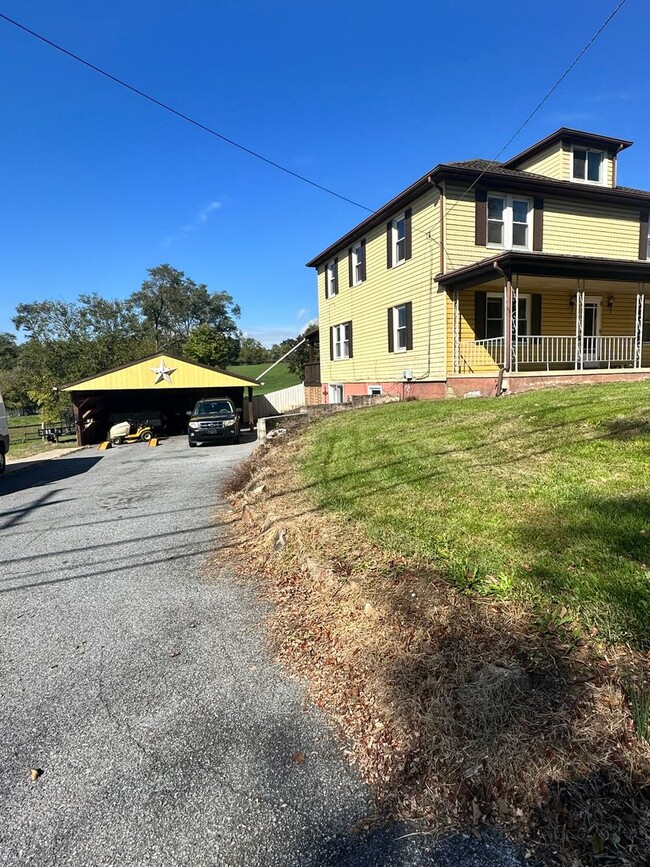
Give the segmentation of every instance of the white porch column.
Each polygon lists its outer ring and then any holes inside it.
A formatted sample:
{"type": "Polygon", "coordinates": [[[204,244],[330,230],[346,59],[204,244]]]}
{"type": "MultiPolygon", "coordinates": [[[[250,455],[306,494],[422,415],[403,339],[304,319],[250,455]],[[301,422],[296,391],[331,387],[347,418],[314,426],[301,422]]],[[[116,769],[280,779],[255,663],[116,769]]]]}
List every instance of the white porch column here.
{"type": "Polygon", "coordinates": [[[461,325],[459,303],[459,295],[458,290],[453,290],[452,297],[452,303],[453,317],[452,321],[453,337],[452,343],[453,351],[453,371],[456,375],[460,373],[460,329],[461,325]]]}
{"type": "Polygon", "coordinates": [[[518,347],[519,307],[519,298],[518,275],[516,275],[515,286],[511,288],[512,297],[511,308],[511,370],[515,372],[518,371],[518,347]]]}
{"type": "Polygon", "coordinates": [[[634,356],[634,368],[640,368],[642,364],[643,338],[643,327],[645,303],[645,287],[642,283],[638,289],[636,300],[635,335],[634,356]]]}
{"type": "Polygon", "coordinates": [[[583,280],[582,289],[577,290],[575,294],[576,304],[576,336],[575,359],[575,370],[583,370],[584,325],[584,305],[585,293],[583,280]]]}
{"type": "Polygon", "coordinates": [[[512,316],[513,302],[512,279],[510,274],[506,274],[506,280],[504,288],[504,313],[503,320],[504,342],[504,360],[503,367],[504,373],[508,373],[513,370],[512,363],[512,316]]]}

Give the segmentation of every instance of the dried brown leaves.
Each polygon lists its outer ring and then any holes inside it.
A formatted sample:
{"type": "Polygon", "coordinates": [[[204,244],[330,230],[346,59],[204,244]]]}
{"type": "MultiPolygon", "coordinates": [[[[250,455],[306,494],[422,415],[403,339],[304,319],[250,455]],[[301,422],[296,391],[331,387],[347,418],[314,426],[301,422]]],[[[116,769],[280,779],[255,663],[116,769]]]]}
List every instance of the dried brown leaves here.
{"type": "Polygon", "coordinates": [[[278,655],[293,673],[307,680],[312,698],[336,723],[344,739],[345,752],[375,789],[385,811],[432,829],[497,823],[516,837],[539,843],[547,863],[639,865],[650,850],[650,750],[633,736],[619,678],[620,671],[633,662],[625,649],[609,650],[584,642],[565,642],[561,636],[540,633],[529,610],[459,593],[426,565],[392,555],[367,541],[360,529],[345,518],[324,514],[315,508],[296,466],[303,440],[298,437],[257,452],[244,474],[245,488],[231,495],[232,508],[239,519],[243,571],[264,576],[264,596],[274,603],[269,626],[278,655]],[[516,667],[527,675],[518,685],[485,687],[481,671],[489,666],[516,667]]]}

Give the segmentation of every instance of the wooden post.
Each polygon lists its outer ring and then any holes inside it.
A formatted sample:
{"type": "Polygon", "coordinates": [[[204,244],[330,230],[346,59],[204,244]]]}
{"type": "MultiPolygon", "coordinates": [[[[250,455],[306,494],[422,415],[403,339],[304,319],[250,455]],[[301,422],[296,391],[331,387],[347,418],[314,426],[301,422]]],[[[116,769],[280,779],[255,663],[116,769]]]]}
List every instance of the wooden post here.
{"type": "Polygon", "coordinates": [[[254,413],[253,399],[252,390],[252,386],[248,386],[248,399],[247,403],[248,419],[249,425],[252,430],[255,424],[254,413]]]}

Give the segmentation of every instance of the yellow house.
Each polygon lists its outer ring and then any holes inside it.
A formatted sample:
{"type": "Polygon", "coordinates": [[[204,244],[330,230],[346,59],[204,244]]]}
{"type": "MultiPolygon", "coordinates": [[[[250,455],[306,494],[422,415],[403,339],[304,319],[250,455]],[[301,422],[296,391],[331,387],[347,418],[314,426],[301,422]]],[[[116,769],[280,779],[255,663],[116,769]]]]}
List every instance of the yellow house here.
{"type": "Polygon", "coordinates": [[[617,185],[617,159],[632,142],[563,127],[503,164],[480,159],[437,166],[309,262],[318,271],[321,401],[338,403],[356,395],[392,393],[405,397],[438,397],[469,394],[492,394],[572,382],[650,379],[650,284],[648,219],[650,193],[617,185]]]}

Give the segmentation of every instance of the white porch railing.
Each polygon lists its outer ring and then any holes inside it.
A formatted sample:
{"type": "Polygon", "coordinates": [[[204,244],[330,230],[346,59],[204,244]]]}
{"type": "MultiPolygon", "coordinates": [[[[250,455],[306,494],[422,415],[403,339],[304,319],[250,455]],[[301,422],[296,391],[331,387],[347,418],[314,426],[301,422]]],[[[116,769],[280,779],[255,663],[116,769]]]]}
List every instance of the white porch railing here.
{"type": "MultiPolygon", "coordinates": [[[[601,367],[634,367],[636,363],[636,338],[632,336],[583,337],[581,344],[576,336],[526,336],[518,338],[516,359],[513,352],[513,367],[515,371],[523,367],[570,369],[601,367]],[[581,352],[577,354],[576,349],[580,346],[581,352]]],[[[460,341],[457,373],[477,372],[504,365],[504,337],[477,341],[460,341]]]]}
{"type": "Polygon", "coordinates": [[[459,368],[458,373],[469,372],[474,372],[483,368],[503,365],[504,359],[504,337],[474,341],[461,341],[459,345],[459,368]]]}

